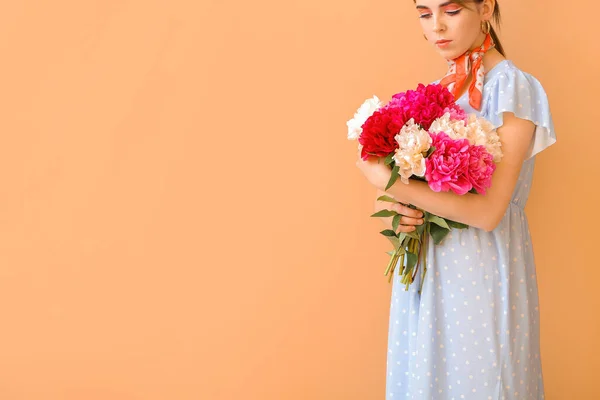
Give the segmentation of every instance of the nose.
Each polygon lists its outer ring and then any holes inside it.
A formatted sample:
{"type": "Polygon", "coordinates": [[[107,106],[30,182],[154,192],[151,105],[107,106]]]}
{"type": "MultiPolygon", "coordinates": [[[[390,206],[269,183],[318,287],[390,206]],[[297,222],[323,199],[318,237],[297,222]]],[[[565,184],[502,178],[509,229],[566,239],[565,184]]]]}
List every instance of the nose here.
{"type": "Polygon", "coordinates": [[[445,26],[443,22],[438,16],[434,17],[433,26],[432,28],[435,33],[443,32],[445,30],[445,26]]]}

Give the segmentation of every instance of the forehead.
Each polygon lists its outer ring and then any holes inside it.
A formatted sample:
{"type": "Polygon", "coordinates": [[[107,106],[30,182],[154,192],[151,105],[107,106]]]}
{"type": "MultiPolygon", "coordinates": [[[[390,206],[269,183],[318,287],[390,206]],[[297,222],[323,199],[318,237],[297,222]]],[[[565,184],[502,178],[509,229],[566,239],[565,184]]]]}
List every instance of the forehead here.
{"type": "Polygon", "coordinates": [[[414,0],[417,9],[421,9],[428,8],[428,9],[441,8],[451,5],[456,4],[456,1],[452,0],[414,0]]]}

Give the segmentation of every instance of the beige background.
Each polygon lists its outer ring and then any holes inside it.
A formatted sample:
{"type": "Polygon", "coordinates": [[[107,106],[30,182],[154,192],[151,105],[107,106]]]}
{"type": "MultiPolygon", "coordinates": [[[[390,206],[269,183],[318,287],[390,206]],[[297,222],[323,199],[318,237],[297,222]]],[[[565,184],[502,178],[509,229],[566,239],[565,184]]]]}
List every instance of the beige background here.
{"type": "MultiPolygon", "coordinates": [[[[446,64],[423,40],[412,0],[275,1],[157,0],[3,1],[0,17],[0,133],[0,396],[1,400],[192,399],[215,400],[384,399],[390,286],[383,274],[390,244],[378,233],[382,225],[370,216],[375,193],[355,166],[355,143],[347,142],[345,123],[364,99],[375,94],[386,100],[394,93],[442,77],[446,64]]],[[[581,0],[576,7],[557,0],[500,0],[504,16],[503,43],[515,65],[539,78],[549,95],[560,142],[538,157],[534,188],[527,209],[532,228],[541,296],[542,355],[548,400],[599,399],[600,346],[598,231],[598,101],[598,45],[594,20],[595,0],[581,0]]]]}

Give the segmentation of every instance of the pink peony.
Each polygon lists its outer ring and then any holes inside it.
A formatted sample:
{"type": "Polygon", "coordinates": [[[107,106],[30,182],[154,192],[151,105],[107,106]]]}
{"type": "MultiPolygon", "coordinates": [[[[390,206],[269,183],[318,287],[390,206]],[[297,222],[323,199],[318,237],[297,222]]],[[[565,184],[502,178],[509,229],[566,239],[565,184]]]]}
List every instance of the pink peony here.
{"type": "Polygon", "coordinates": [[[487,189],[491,186],[491,177],[496,168],[496,165],[493,160],[493,156],[486,150],[485,146],[471,146],[469,150],[470,157],[469,162],[469,173],[468,171],[469,180],[479,195],[480,194],[485,194],[487,189]]]}
{"type": "Polygon", "coordinates": [[[452,104],[444,109],[442,113],[449,113],[450,115],[450,119],[453,120],[463,120],[466,126],[468,121],[468,116],[466,112],[457,104],[452,104]]]}
{"type": "Polygon", "coordinates": [[[470,151],[470,145],[468,139],[461,139],[453,140],[445,132],[440,132],[432,135],[432,144],[436,149],[426,160],[426,179],[431,189],[436,192],[442,191],[446,192],[450,190],[460,195],[464,194],[471,190],[473,186],[469,179],[470,151]]]}

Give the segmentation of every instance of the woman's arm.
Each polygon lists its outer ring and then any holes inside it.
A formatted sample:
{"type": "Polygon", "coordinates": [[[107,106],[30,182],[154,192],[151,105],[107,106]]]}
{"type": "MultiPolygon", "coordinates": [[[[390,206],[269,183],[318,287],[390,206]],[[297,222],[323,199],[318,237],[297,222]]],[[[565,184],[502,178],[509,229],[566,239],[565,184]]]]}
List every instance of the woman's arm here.
{"type": "Polygon", "coordinates": [[[503,125],[497,129],[502,145],[503,156],[492,176],[492,184],[485,195],[468,193],[464,195],[458,195],[452,192],[433,192],[425,182],[411,180],[408,185],[398,181],[386,191],[392,196],[402,202],[411,204],[439,216],[489,231],[493,230],[498,224],[504,215],[510,201],[535,130],[535,125],[530,121],[515,117],[513,113],[503,113],[503,125]]]}
{"type": "MultiPolygon", "coordinates": [[[[467,193],[461,196],[451,192],[433,192],[425,182],[411,180],[409,184],[405,184],[398,180],[385,192],[400,202],[411,204],[439,216],[489,231],[493,230],[501,220],[508,206],[521,170],[522,165],[527,155],[536,126],[530,121],[516,117],[513,113],[505,112],[503,116],[503,125],[496,129],[502,143],[503,159],[499,162],[492,178],[492,184],[485,195],[467,193]]],[[[371,182],[381,190],[385,190],[391,172],[389,168],[381,163],[370,161],[363,161],[359,159],[357,163],[359,167],[371,182]]]]}

